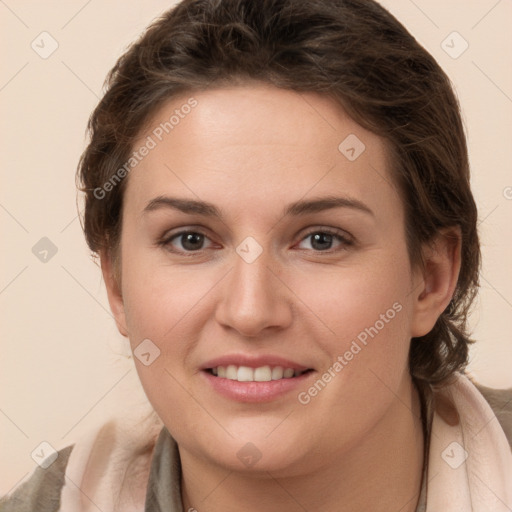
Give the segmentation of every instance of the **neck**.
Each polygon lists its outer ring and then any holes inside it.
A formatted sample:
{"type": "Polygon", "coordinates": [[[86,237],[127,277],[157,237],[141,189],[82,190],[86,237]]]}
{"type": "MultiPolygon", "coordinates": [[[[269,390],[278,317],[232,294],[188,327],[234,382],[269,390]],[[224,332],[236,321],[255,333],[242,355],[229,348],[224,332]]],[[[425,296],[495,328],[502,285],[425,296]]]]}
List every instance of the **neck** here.
{"type": "Polygon", "coordinates": [[[257,476],[237,473],[224,468],[205,464],[204,459],[198,459],[180,450],[182,465],[182,497],[184,510],[217,512],[231,510],[282,512],[301,510],[322,510],[326,512],[353,512],[370,509],[374,512],[386,512],[393,510],[412,512],[416,510],[421,487],[424,459],[424,439],[419,393],[409,378],[386,414],[374,428],[357,446],[337,457],[324,466],[298,476],[281,478],[278,474],[266,472],[257,476]]]}

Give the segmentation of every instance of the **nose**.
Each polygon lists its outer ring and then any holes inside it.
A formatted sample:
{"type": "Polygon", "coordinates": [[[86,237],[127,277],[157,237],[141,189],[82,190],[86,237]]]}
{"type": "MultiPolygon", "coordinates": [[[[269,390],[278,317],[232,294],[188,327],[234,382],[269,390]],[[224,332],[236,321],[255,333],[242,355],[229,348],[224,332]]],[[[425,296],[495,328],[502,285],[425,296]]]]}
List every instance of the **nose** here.
{"type": "Polygon", "coordinates": [[[290,290],[281,280],[278,266],[273,262],[268,250],[264,250],[256,260],[251,262],[246,261],[234,251],[233,257],[234,267],[224,281],[221,298],[216,309],[216,319],[224,328],[232,328],[245,337],[254,337],[261,336],[265,331],[286,328],[292,322],[292,299],[293,295],[290,290]]]}

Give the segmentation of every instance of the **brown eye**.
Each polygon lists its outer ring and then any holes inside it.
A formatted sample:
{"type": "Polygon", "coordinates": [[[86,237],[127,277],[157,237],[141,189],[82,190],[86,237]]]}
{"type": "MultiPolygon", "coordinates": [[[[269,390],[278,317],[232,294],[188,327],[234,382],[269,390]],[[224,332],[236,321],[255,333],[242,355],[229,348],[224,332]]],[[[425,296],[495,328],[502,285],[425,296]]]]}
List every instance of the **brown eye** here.
{"type": "Polygon", "coordinates": [[[201,233],[193,231],[182,231],[164,239],[160,244],[166,248],[174,252],[181,252],[183,253],[200,251],[204,249],[204,244],[208,237],[201,233]]]}
{"type": "Polygon", "coordinates": [[[181,242],[183,247],[187,250],[191,250],[192,251],[201,249],[204,242],[204,238],[205,238],[202,234],[190,232],[192,233],[188,233],[179,235],[179,238],[181,242]]]}

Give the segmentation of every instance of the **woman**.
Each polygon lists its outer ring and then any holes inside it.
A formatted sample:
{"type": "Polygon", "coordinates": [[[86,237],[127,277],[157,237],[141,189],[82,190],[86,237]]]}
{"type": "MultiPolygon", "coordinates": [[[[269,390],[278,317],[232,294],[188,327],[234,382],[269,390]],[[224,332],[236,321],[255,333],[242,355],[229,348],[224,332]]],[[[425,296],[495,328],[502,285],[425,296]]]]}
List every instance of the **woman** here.
{"type": "Polygon", "coordinates": [[[477,288],[480,259],[476,208],[469,185],[467,149],[457,101],[447,78],[435,61],[389,13],[371,0],[290,1],[186,0],[157,20],[120,59],[109,75],[107,91],[89,121],[91,140],[80,161],[79,176],[85,196],[84,232],[91,250],[99,255],[111,307],[120,333],[129,338],[141,383],[152,409],[143,421],[108,423],[84,441],[60,451],[56,464],[38,472],[1,506],[0,510],[118,510],[127,511],[194,510],[455,511],[503,511],[512,509],[511,394],[477,387],[464,375],[470,340],[465,321],[477,288]]]}

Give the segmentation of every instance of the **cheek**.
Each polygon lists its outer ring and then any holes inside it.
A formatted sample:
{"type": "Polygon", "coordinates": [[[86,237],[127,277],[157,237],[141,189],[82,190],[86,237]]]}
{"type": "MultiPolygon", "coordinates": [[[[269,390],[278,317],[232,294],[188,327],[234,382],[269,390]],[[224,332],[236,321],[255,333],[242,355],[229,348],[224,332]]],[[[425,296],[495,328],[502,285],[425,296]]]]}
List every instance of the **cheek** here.
{"type": "Polygon", "coordinates": [[[212,284],[207,279],[207,274],[195,265],[185,265],[177,266],[167,262],[161,249],[151,247],[149,241],[142,241],[146,237],[131,227],[136,223],[132,217],[124,218],[122,244],[122,289],[124,308],[130,341],[133,349],[142,339],[149,338],[160,344],[169,336],[175,337],[175,333],[179,331],[187,314],[194,314],[198,311],[196,306],[207,293],[212,284]]]}
{"type": "MultiPolygon", "coordinates": [[[[309,313],[310,332],[314,331],[314,340],[327,356],[326,365],[322,370],[330,390],[324,393],[321,382],[317,387],[322,389],[324,405],[343,408],[364,415],[365,411],[358,406],[358,401],[373,403],[380,400],[385,403],[400,386],[408,368],[411,312],[410,299],[410,270],[408,256],[394,253],[393,258],[379,254],[372,264],[340,270],[336,275],[316,274],[314,278],[297,281],[296,295],[306,298],[308,309],[316,313],[318,318],[309,313]]],[[[312,390],[314,396],[318,391],[312,390]]]]}
{"type": "Polygon", "coordinates": [[[325,270],[309,276],[305,275],[294,281],[294,290],[299,297],[303,298],[305,304],[311,312],[317,313],[319,325],[322,321],[329,330],[330,346],[340,350],[349,342],[360,334],[359,339],[363,342],[369,331],[376,336],[396,337],[399,333],[402,339],[407,333],[407,324],[409,320],[410,271],[407,256],[403,257],[396,253],[393,258],[388,258],[383,253],[375,257],[373,261],[351,267],[325,270]]]}
{"type": "MultiPolygon", "coordinates": [[[[130,277],[126,279],[123,291],[126,316],[132,345],[140,337],[150,338],[160,342],[171,339],[177,339],[187,323],[193,322],[201,310],[200,303],[212,287],[215,281],[210,281],[205,273],[197,270],[195,272],[184,270],[177,271],[167,267],[154,269],[149,273],[141,260],[135,267],[127,268],[127,273],[130,277]]],[[[168,343],[166,349],[172,348],[168,343]]]]}
{"type": "Polygon", "coordinates": [[[192,271],[192,266],[188,269],[178,271],[169,267],[155,266],[150,258],[141,255],[125,262],[123,269],[124,274],[123,287],[124,304],[130,342],[134,356],[137,373],[147,396],[157,413],[168,427],[174,437],[181,440],[191,425],[208,419],[204,412],[190,396],[188,389],[189,370],[186,366],[187,356],[195,348],[202,301],[207,294],[212,285],[206,278],[205,272],[192,271]],[[146,365],[143,357],[139,359],[137,354],[150,352],[150,364],[146,365]],[[175,410],[182,411],[187,420],[182,422],[176,420],[175,410]],[[144,347],[144,352],[137,347],[144,347]]]}

